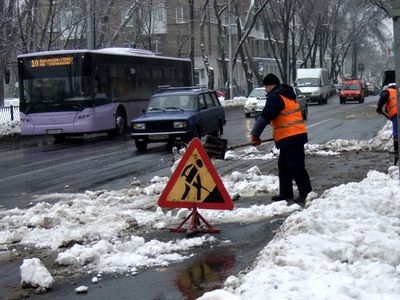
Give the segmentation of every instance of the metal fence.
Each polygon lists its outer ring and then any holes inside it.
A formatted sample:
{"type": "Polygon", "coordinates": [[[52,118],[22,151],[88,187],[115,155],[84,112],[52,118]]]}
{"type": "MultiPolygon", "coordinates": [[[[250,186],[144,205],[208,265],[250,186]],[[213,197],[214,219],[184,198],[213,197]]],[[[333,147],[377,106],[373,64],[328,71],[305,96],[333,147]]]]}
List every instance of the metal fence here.
{"type": "Polygon", "coordinates": [[[19,106],[15,106],[12,105],[8,106],[0,107],[0,124],[3,124],[12,121],[19,121],[20,119],[20,115],[19,106]]]}

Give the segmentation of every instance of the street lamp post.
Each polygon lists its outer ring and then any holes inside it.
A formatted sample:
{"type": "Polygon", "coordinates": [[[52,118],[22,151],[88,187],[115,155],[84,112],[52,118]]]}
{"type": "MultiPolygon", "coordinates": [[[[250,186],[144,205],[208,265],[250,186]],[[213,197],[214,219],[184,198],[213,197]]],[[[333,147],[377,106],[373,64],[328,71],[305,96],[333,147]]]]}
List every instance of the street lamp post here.
{"type": "Polygon", "coordinates": [[[233,82],[233,77],[232,51],[232,38],[231,19],[231,1],[229,0],[228,3],[228,38],[229,58],[229,95],[230,99],[233,99],[233,87],[232,80],[233,82]]]}

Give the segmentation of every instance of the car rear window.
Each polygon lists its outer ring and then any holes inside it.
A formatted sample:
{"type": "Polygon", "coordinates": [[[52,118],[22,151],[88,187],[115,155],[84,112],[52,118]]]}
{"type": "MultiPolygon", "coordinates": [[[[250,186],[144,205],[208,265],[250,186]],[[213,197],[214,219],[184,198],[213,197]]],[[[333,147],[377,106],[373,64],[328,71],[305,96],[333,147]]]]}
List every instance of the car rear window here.
{"type": "Polygon", "coordinates": [[[344,84],[343,87],[344,90],[359,90],[360,88],[360,84],[356,83],[352,83],[354,84],[344,84]]]}
{"type": "Polygon", "coordinates": [[[149,111],[157,109],[176,108],[185,109],[196,109],[197,107],[196,95],[162,95],[158,96],[151,97],[148,108],[149,111]]]}
{"type": "Polygon", "coordinates": [[[254,97],[259,99],[264,98],[266,93],[264,89],[254,89],[249,95],[249,97],[254,97]]]}

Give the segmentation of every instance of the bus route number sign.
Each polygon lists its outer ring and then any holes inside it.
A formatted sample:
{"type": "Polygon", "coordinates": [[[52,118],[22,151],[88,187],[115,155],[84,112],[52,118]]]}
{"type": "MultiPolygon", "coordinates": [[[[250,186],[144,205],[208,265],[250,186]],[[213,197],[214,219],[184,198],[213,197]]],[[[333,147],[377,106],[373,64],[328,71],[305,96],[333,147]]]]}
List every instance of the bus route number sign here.
{"type": "Polygon", "coordinates": [[[71,65],[73,62],[73,58],[72,56],[68,56],[66,57],[61,57],[45,58],[35,59],[31,60],[31,66],[32,68],[45,67],[58,66],[71,65]]]}

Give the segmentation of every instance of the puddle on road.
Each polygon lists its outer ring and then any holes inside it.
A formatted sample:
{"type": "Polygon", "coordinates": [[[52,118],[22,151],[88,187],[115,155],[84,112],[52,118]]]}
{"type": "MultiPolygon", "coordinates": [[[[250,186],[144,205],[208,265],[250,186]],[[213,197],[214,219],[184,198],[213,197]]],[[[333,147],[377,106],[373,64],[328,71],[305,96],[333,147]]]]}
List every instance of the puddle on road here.
{"type": "Polygon", "coordinates": [[[181,292],[185,299],[190,300],[195,299],[201,296],[206,292],[221,288],[223,283],[228,276],[232,274],[232,270],[236,262],[236,259],[234,255],[222,255],[214,253],[203,258],[196,260],[193,264],[188,267],[176,277],[176,285],[181,292]]]}
{"type": "Polygon", "coordinates": [[[225,281],[229,276],[237,274],[251,264],[258,255],[260,251],[273,237],[276,231],[282,223],[285,218],[277,218],[267,222],[263,221],[259,222],[240,225],[240,230],[238,230],[238,224],[221,224],[222,234],[221,239],[232,241],[228,246],[211,248],[202,253],[198,252],[199,256],[180,269],[175,275],[175,284],[181,293],[183,299],[192,300],[199,298],[205,293],[213,290],[222,288],[225,281]]]}

